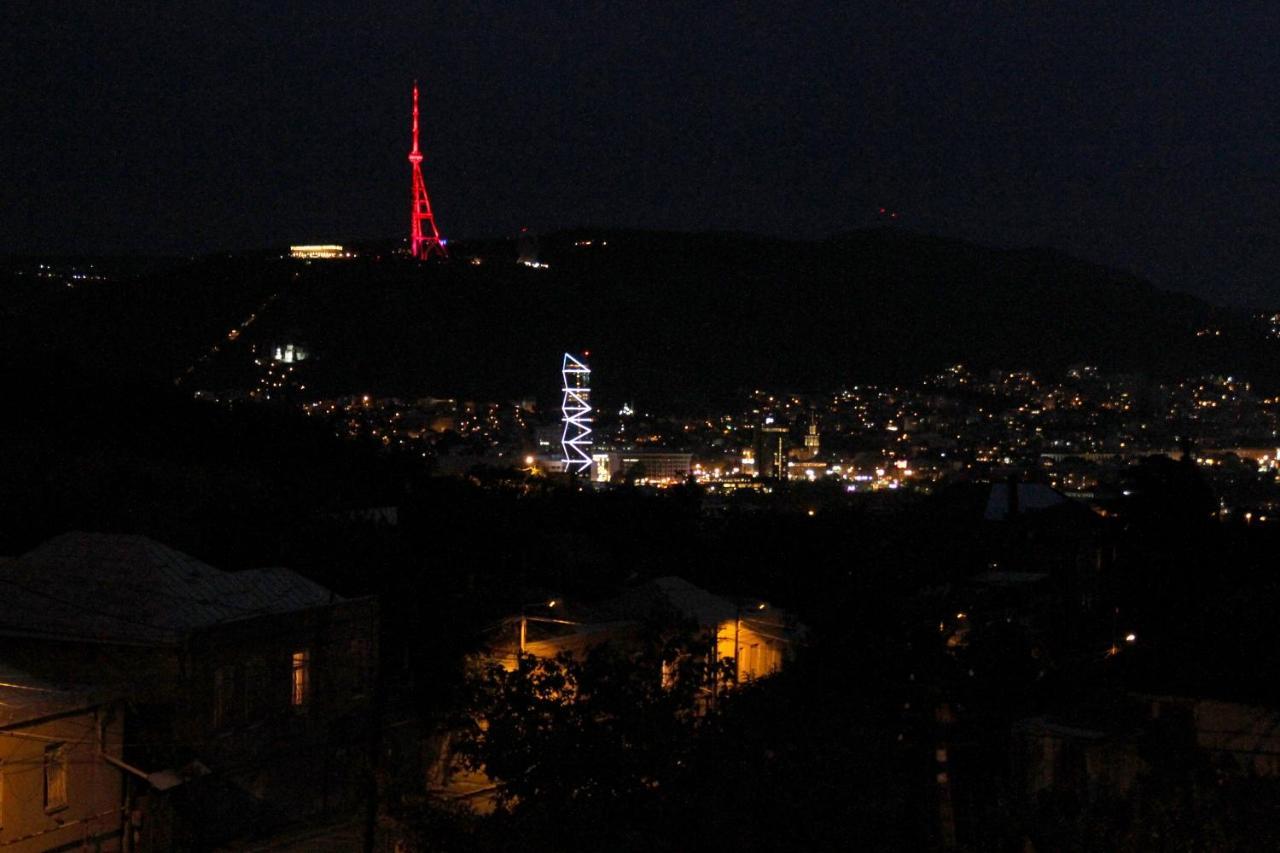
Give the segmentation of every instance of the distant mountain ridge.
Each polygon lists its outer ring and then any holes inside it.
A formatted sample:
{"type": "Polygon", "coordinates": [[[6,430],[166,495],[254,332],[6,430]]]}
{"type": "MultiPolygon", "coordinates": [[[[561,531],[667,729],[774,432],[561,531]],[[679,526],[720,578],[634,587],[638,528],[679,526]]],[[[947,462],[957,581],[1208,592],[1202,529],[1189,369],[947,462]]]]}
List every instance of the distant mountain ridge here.
{"type": "Polygon", "coordinates": [[[217,344],[221,348],[188,381],[192,388],[230,386],[248,381],[247,344],[297,339],[315,354],[307,365],[309,392],[435,394],[492,399],[557,398],[560,352],[590,349],[598,393],[605,401],[635,401],[647,408],[700,406],[754,387],[818,391],[866,382],[907,381],[951,363],[1055,371],[1077,361],[1160,376],[1231,370],[1274,385],[1276,347],[1246,315],[1045,249],[1002,250],[890,229],[858,231],[819,241],[789,241],[738,234],[582,230],[541,235],[538,248],[542,270],[518,265],[516,240],[451,244],[451,263],[416,265],[373,247],[358,261],[304,263],[261,255],[209,258],[158,276],[49,296],[17,309],[21,340],[38,350],[57,337],[59,356],[93,369],[127,371],[147,381],[170,381],[217,344]],[[270,306],[233,342],[226,336],[262,304],[270,306]]]}

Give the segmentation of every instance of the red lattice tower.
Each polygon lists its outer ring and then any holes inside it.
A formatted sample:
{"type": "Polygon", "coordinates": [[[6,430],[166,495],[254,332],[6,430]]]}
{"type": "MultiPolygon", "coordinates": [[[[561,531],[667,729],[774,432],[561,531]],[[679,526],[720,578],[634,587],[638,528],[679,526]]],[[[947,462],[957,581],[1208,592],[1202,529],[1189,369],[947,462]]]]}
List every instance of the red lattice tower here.
{"type": "Polygon", "coordinates": [[[448,257],[445,242],[441,237],[435,222],[420,166],[423,158],[419,145],[419,122],[418,85],[416,79],[413,88],[413,117],[412,128],[413,146],[408,158],[412,166],[413,196],[411,214],[411,255],[417,259],[426,260],[434,254],[442,258],[448,257]]]}

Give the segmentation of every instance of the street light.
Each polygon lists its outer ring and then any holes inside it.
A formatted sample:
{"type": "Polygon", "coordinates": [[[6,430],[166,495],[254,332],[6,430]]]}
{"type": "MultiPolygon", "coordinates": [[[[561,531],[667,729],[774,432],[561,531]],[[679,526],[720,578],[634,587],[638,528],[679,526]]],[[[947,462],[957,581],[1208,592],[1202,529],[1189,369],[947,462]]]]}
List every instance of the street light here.
{"type": "Polygon", "coordinates": [[[549,599],[551,600],[527,603],[521,605],[519,648],[521,654],[526,653],[527,637],[527,629],[528,617],[526,611],[528,607],[545,607],[552,610],[558,603],[556,599],[549,599]]]}

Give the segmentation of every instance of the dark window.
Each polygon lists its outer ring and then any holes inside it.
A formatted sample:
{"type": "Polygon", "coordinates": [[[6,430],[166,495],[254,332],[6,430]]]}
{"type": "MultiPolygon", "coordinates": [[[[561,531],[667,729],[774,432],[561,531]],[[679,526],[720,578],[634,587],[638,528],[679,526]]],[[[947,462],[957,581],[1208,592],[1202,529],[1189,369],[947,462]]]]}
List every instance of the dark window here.
{"type": "Polygon", "coordinates": [[[246,661],[244,669],[244,712],[247,720],[254,721],[262,718],[268,711],[268,704],[263,698],[269,695],[270,687],[268,680],[268,670],[263,658],[255,657],[246,661]]]}
{"type": "Polygon", "coordinates": [[[236,695],[236,668],[232,665],[216,667],[214,674],[214,716],[213,723],[215,728],[225,725],[233,719],[237,710],[236,695]]]}

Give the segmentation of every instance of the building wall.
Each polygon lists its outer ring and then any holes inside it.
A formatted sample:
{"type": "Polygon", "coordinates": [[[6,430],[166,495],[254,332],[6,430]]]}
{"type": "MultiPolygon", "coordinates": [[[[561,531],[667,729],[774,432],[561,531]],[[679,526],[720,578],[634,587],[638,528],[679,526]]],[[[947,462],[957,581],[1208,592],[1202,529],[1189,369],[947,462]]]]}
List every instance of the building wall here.
{"type": "MultiPolygon", "coordinates": [[[[773,674],[781,670],[788,654],[788,644],[753,628],[749,618],[744,618],[740,623],[730,620],[720,623],[715,630],[716,660],[730,659],[736,661],[739,680],[745,682],[773,674]]],[[[535,656],[550,659],[561,653],[568,653],[580,658],[595,646],[607,641],[624,646],[629,643],[639,641],[640,628],[638,624],[622,624],[605,629],[530,640],[526,644],[526,651],[535,656]]],[[[491,649],[490,659],[500,663],[509,671],[515,670],[518,625],[514,625],[502,644],[491,649]]]]}
{"type": "Polygon", "coordinates": [[[781,425],[758,427],[755,437],[754,459],[757,476],[763,478],[786,478],[789,443],[789,428],[781,425]]]}
{"type": "Polygon", "coordinates": [[[594,454],[596,469],[593,479],[600,481],[619,480],[628,476],[637,476],[650,481],[681,481],[693,472],[692,453],[640,449],[623,451],[601,451],[594,454]]]}
{"type": "MultiPolygon", "coordinates": [[[[358,599],[296,612],[234,621],[210,629],[175,647],[151,647],[4,638],[6,660],[55,682],[107,684],[128,691],[134,703],[129,722],[124,760],[149,772],[182,768],[194,757],[217,774],[240,785],[278,810],[300,816],[354,806],[366,783],[370,709],[378,654],[377,607],[373,599],[358,599]],[[303,652],[307,655],[306,691],[301,704],[294,704],[293,655],[303,652]]],[[[159,813],[144,818],[153,824],[159,813]]]]}
{"type": "Polygon", "coordinates": [[[34,853],[58,849],[82,849],[112,851],[122,850],[123,813],[123,772],[99,756],[100,745],[107,754],[120,757],[123,743],[123,716],[119,706],[107,705],[23,724],[12,725],[0,730],[0,848],[7,853],[34,853]],[[65,772],[65,805],[46,801],[46,755],[60,746],[65,772]]]}
{"type": "Polygon", "coordinates": [[[725,621],[718,626],[716,638],[717,658],[722,660],[727,658],[735,660],[739,682],[747,682],[773,674],[781,670],[787,651],[785,644],[752,628],[749,620],[745,618],[739,621],[725,621]]]}
{"type": "Polygon", "coordinates": [[[1056,726],[1037,719],[1024,721],[1014,726],[1013,765],[1019,785],[1017,795],[1030,804],[1043,791],[1058,789],[1069,790],[1086,799],[1127,796],[1146,766],[1138,754],[1137,745],[1127,737],[1110,737],[1101,732],[1072,730],[1068,727],[1056,726]]]}
{"type": "Polygon", "coordinates": [[[1153,718],[1178,713],[1188,715],[1190,723],[1194,726],[1197,745],[1214,758],[1215,764],[1219,769],[1230,769],[1242,775],[1264,778],[1280,778],[1280,711],[1268,708],[1218,700],[1170,697],[1152,699],[1151,710],[1153,718]]]}
{"type": "Polygon", "coordinates": [[[69,641],[22,637],[2,637],[0,642],[3,646],[5,659],[23,670],[55,683],[86,684],[111,688],[127,688],[132,701],[142,704],[169,700],[181,674],[179,657],[174,649],[133,645],[69,641]]]}
{"type": "Polygon", "coordinates": [[[291,812],[308,813],[352,806],[360,793],[371,724],[369,720],[378,653],[376,608],[373,600],[358,600],[282,616],[232,623],[194,639],[191,645],[190,680],[184,712],[177,718],[179,738],[193,748],[214,769],[229,776],[257,796],[291,812]]]}

